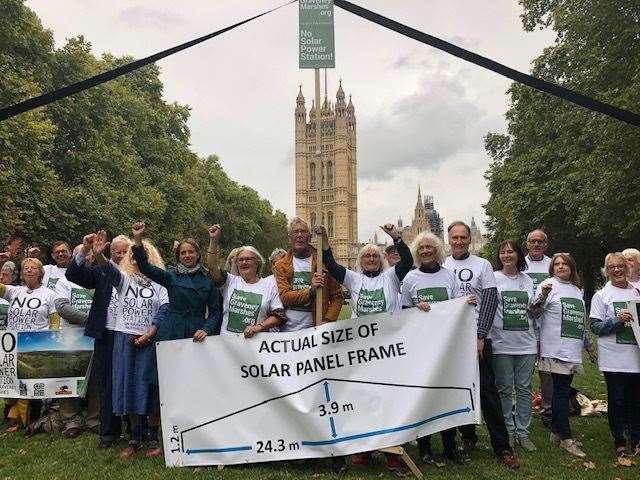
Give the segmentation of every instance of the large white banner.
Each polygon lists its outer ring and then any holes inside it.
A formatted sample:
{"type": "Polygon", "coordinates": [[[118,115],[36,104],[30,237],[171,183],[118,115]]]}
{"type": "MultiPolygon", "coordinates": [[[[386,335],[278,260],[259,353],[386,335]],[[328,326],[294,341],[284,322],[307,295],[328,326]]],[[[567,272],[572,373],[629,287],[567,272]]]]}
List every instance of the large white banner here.
{"type": "Polygon", "coordinates": [[[472,307],[462,298],[432,305],[428,314],[413,308],[393,314],[377,314],[290,333],[262,333],[248,340],[239,335],[210,337],[200,345],[189,339],[157,343],[162,422],[165,457],[168,466],[184,466],[230,464],[351,454],[396,445],[455,426],[480,422],[476,327],[472,307]]]}

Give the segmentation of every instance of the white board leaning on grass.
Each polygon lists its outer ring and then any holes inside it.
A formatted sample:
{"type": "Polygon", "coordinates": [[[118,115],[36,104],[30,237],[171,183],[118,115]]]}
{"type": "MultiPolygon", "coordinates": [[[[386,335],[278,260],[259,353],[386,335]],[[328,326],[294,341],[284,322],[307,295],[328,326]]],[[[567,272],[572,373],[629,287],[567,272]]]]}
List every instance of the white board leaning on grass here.
{"type": "Polygon", "coordinates": [[[259,334],[248,340],[239,335],[208,337],[204,343],[195,343],[190,339],[161,342],[157,344],[163,436],[167,466],[216,465],[344,455],[397,445],[455,426],[480,422],[476,328],[473,310],[464,297],[432,305],[429,313],[410,308],[393,314],[383,313],[328,324],[296,332],[259,334]]]}

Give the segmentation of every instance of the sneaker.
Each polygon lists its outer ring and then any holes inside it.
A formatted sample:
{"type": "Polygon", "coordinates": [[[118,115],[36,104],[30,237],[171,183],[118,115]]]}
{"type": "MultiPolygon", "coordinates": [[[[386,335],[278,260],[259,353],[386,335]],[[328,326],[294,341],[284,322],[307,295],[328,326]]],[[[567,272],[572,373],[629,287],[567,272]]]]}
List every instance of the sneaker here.
{"type": "Polygon", "coordinates": [[[505,450],[499,454],[499,459],[508,469],[513,470],[517,469],[521,466],[517,458],[510,450],[505,450]]]}
{"type": "Polygon", "coordinates": [[[128,445],[125,449],[121,451],[119,455],[121,459],[128,459],[135,455],[139,450],[140,446],[139,442],[131,441],[130,441],[128,445]]]}
{"type": "Polygon", "coordinates": [[[145,454],[146,457],[151,458],[159,457],[163,455],[163,451],[161,443],[157,440],[150,440],[147,446],[147,450],[145,454]]]}
{"type": "Polygon", "coordinates": [[[518,443],[525,451],[530,452],[536,451],[537,449],[535,445],[530,439],[528,436],[521,436],[523,437],[518,437],[518,443]]]}
{"type": "Polygon", "coordinates": [[[582,458],[586,457],[586,455],[579,447],[574,439],[566,439],[560,441],[559,446],[566,451],[571,454],[577,457],[582,458]]]}
{"type": "Polygon", "coordinates": [[[628,455],[627,450],[628,449],[624,446],[619,446],[617,447],[616,448],[616,456],[619,457],[623,457],[628,455]]]}

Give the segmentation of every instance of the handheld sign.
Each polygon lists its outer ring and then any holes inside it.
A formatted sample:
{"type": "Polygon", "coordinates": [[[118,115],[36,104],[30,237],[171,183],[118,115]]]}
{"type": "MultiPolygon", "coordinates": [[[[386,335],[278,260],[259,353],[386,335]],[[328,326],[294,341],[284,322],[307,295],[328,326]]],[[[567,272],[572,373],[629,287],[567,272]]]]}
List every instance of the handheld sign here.
{"type": "Polygon", "coordinates": [[[299,0],[299,68],[335,68],[335,61],[333,0],[299,0]]]}

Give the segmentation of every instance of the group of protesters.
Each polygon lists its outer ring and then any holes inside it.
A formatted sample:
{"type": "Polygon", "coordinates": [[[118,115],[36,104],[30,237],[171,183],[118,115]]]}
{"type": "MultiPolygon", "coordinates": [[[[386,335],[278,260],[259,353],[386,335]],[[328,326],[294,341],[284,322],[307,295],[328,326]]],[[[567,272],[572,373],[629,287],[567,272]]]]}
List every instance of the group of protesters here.
{"type": "MultiPolygon", "coordinates": [[[[510,470],[520,466],[514,447],[530,452],[537,449],[529,434],[532,412],[532,378],[536,363],[540,378],[543,418],[551,431],[549,440],[573,456],[586,456],[570,427],[569,412],[572,379],[582,371],[583,349],[595,359],[588,329],[597,337],[597,361],[607,383],[609,424],[616,456],[640,454],[640,352],[630,323],[636,320],[628,302],[640,301],[640,252],[632,248],[605,256],[603,271],[606,282],[593,298],[588,317],[574,259],[568,252],[547,256],[548,237],[542,229],[528,233],[525,253],[517,241],[507,239],[500,244],[493,263],[470,253],[470,227],[459,220],[448,225],[449,257],[440,238],[429,232],[420,233],[408,247],[393,223],[381,226],[393,242],[383,252],[377,244],[365,244],[360,250],[353,271],[335,261],[325,227],[311,227],[297,216],[288,223],[289,250],[275,249],[268,258],[273,275],[262,277],[266,260],[254,246],[235,247],[225,259],[220,258],[220,242],[224,226],[211,225],[206,255],[195,240],[188,238],[175,243],[175,258],[168,267],[153,244],[144,237],[145,223],[134,223],[130,237],[121,235],[109,240],[104,230],[89,234],[72,250],[66,241],[55,242],[50,253],[55,264],[43,265],[38,250],[29,250],[18,268],[7,254],[1,254],[0,287],[0,328],[20,331],[83,327],[86,335],[94,339],[94,354],[86,398],[64,398],[42,405],[35,401],[5,399],[5,416],[10,423],[8,431],[26,430],[28,436],[42,431],[61,432],[70,438],[77,437],[85,426],[100,435],[98,449],[116,446],[126,423],[130,440],[119,456],[125,460],[143,452],[149,457],[161,456],[159,396],[155,341],[189,338],[201,343],[210,335],[241,335],[248,339],[263,332],[295,331],[338,320],[347,291],[353,317],[417,307],[428,316],[433,303],[465,296],[476,317],[481,409],[496,457],[510,470]],[[317,273],[313,234],[321,238],[324,272],[317,273]],[[315,299],[322,290],[322,318],[316,318],[315,299]],[[27,308],[29,298],[38,298],[36,310],[27,308]]],[[[478,443],[475,424],[440,432],[445,459],[459,465],[478,443]]],[[[426,464],[435,464],[430,435],[418,439],[419,459],[426,464]]],[[[385,452],[385,462],[390,471],[401,469],[400,457],[385,452]]],[[[352,465],[371,463],[371,451],[350,456],[352,465]]],[[[345,457],[332,457],[333,468],[340,472],[348,468],[345,457]]]]}

